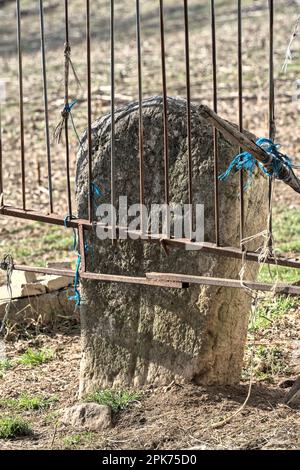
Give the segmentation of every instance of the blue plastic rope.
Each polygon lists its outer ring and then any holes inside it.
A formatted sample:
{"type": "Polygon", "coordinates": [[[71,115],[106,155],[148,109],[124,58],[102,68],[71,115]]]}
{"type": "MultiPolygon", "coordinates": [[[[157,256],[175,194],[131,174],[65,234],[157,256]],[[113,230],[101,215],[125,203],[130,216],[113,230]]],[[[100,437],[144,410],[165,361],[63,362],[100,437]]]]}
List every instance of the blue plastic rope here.
{"type": "Polygon", "coordinates": [[[222,181],[226,180],[229,176],[232,170],[236,171],[245,170],[248,175],[247,181],[244,186],[244,190],[248,189],[252,182],[255,166],[258,165],[259,167],[267,176],[271,177],[276,176],[278,179],[281,165],[283,163],[290,168],[300,169],[300,166],[294,165],[289,157],[279,152],[280,144],[275,144],[271,139],[265,138],[259,138],[255,143],[265,150],[268,154],[273,156],[273,165],[272,172],[270,172],[259,162],[255,158],[252,154],[248,152],[244,152],[239,154],[233,158],[227,169],[224,173],[219,176],[219,180],[222,181]]]}
{"type": "Polygon", "coordinates": [[[92,194],[95,201],[96,201],[96,199],[101,197],[102,196],[102,192],[100,188],[93,182],[92,181],[91,186],[92,194]]]}
{"type": "Polygon", "coordinates": [[[75,276],[74,283],[74,289],[75,295],[69,297],[69,300],[75,300],[76,302],[76,306],[80,306],[81,302],[81,298],[80,293],[78,289],[80,275],[81,257],[80,253],[78,253],[77,259],[75,276]]]}
{"type": "Polygon", "coordinates": [[[75,99],[69,104],[70,103],[65,104],[64,109],[64,111],[68,112],[66,113],[71,113],[72,108],[77,104],[78,100],[76,99],[75,99]]]}
{"type": "MultiPolygon", "coordinates": [[[[77,234],[75,228],[73,228],[73,249],[76,253],[77,250],[77,259],[75,276],[74,283],[74,289],[75,295],[69,297],[69,300],[75,300],[76,302],[76,306],[80,306],[81,300],[81,298],[80,293],[78,289],[80,273],[81,257],[80,253],[78,251],[78,239],[77,234]]],[[[67,215],[64,219],[64,225],[67,229],[68,227],[68,223],[71,219],[71,215],[67,215]]]]}

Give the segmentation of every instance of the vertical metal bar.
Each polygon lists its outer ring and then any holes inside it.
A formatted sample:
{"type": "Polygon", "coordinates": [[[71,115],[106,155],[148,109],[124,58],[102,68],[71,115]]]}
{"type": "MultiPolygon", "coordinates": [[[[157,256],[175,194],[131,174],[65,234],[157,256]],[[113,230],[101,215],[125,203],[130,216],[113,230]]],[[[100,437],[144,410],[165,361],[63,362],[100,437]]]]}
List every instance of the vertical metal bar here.
{"type": "Polygon", "coordinates": [[[53,213],[53,198],[52,177],[51,158],[50,139],[49,122],[48,103],[47,80],[46,62],[45,45],[44,20],[44,11],[43,0],[39,0],[40,16],[40,23],[41,45],[41,57],[42,63],[43,85],[44,105],[45,127],[46,150],[47,152],[48,180],[49,202],[49,207],[50,213],[53,213]]]}
{"type": "MultiPolygon", "coordinates": [[[[274,4],[273,0],[269,0],[269,135],[270,139],[274,140],[276,131],[275,122],[275,95],[274,72],[274,4]]],[[[273,185],[272,178],[269,178],[269,192],[268,196],[269,206],[269,224],[268,228],[269,234],[269,248],[272,250],[273,243],[271,233],[272,235],[272,195],[273,185]]]]}
{"type": "MultiPolygon", "coordinates": [[[[163,98],[163,114],[164,136],[164,174],[165,196],[165,203],[169,208],[169,157],[168,134],[168,116],[167,93],[166,66],[165,47],[165,41],[164,18],[164,5],[163,0],[160,0],[159,4],[160,6],[160,26],[161,48],[161,58],[162,76],[163,98]]],[[[169,221],[169,212],[167,209],[167,217],[166,224],[168,233],[170,226],[169,221]]]]}
{"type": "Polygon", "coordinates": [[[85,239],[84,228],[82,224],[79,224],[78,227],[78,241],[79,251],[81,258],[80,271],[82,272],[86,272],[86,264],[85,245],[85,239]]]}
{"type": "MultiPolygon", "coordinates": [[[[64,93],[64,101],[65,109],[69,104],[69,63],[68,54],[70,53],[69,38],[69,21],[68,4],[68,0],[65,0],[64,4],[65,10],[65,44],[64,57],[65,62],[64,93]]],[[[68,214],[71,219],[72,216],[72,201],[71,194],[70,171],[70,160],[69,143],[68,120],[69,115],[66,113],[64,124],[65,124],[65,146],[66,168],[67,196],[68,206],[68,214]]]]}
{"type": "Polygon", "coordinates": [[[141,231],[143,234],[144,226],[144,222],[143,206],[145,202],[144,189],[144,140],[143,117],[142,103],[143,97],[142,68],[142,61],[141,38],[141,27],[140,4],[140,0],[136,0],[136,31],[137,51],[138,73],[138,89],[139,111],[139,169],[140,191],[140,201],[141,209],[140,213],[141,227],[141,231]]]}
{"type": "Polygon", "coordinates": [[[116,222],[114,208],[116,209],[115,200],[116,197],[115,192],[115,18],[114,20],[115,13],[115,9],[114,0],[111,0],[110,29],[110,36],[111,58],[111,195],[112,217],[113,217],[112,224],[112,239],[114,239],[115,235],[116,222]]]}
{"type": "MultiPolygon", "coordinates": [[[[215,242],[218,247],[220,243],[219,226],[219,182],[218,177],[219,171],[218,158],[219,154],[218,149],[218,132],[215,127],[213,130],[214,158],[214,196],[215,218],[215,242]]],[[[213,78],[213,108],[216,113],[218,112],[218,100],[217,77],[217,64],[216,41],[216,34],[215,11],[215,4],[214,0],[211,0],[211,25],[212,47],[212,56],[213,78]]]]}
{"type": "Polygon", "coordinates": [[[275,120],[275,93],[274,70],[274,4],[273,0],[269,0],[269,15],[270,24],[269,29],[270,27],[269,46],[269,136],[272,140],[275,138],[276,129],[275,120]]]}
{"type": "Polygon", "coordinates": [[[186,79],[187,101],[187,137],[188,159],[188,183],[189,201],[190,209],[189,213],[190,239],[192,239],[193,229],[193,215],[194,211],[193,206],[193,197],[192,174],[192,141],[191,118],[191,95],[190,72],[190,62],[189,39],[189,22],[188,1],[184,0],[184,13],[185,35],[185,47],[186,69],[186,79]]]}
{"type": "Polygon", "coordinates": [[[18,59],[19,88],[19,105],[20,127],[20,133],[21,155],[21,167],[22,189],[22,206],[23,210],[26,210],[26,205],[25,182],[25,153],[24,130],[24,111],[23,88],[23,77],[22,54],[22,42],[21,25],[21,21],[20,0],[16,0],[17,26],[17,37],[18,59]]]}
{"type": "MultiPolygon", "coordinates": [[[[238,0],[238,92],[239,114],[239,128],[240,132],[243,132],[243,73],[242,50],[242,7],[241,0],[238,0]]],[[[239,174],[240,194],[240,243],[244,238],[244,184],[243,171],[241,170],[239,174]]],[[[242,243],[242,249],[244,249],[244,245],[242,243]]],[[[240,153],[243,151],[240,147],[240,153]]]]}
{"type": "Polygon", "coordinates": [[[88,146],[88,218],[91,223],[93,219],[93,212],[92,189],[92,126],[92,121],[91,98],[91,55],[90,32],[90,1],[86,0],[86,32],[87,54],[87,104],[88,112],[87,110],[88,118],[87,138],[88,146]]]}

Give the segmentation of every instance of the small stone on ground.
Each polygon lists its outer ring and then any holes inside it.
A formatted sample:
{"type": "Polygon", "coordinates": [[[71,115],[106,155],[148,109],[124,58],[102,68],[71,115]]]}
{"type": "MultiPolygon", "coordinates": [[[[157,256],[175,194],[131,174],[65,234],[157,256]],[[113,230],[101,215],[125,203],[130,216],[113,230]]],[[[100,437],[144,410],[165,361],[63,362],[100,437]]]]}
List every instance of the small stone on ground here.
{"type": "Polygon", "coordinates": [[[91,431],[97,431],[106,429],[110,428],[112,424],[111,413],[111,408],[107,406],[94,403],[81,403],[73,406],[65,410],[62,418],[62,422],[67,425],[71,425],[72,427],[81,428],[87,429],[91,431]]]}

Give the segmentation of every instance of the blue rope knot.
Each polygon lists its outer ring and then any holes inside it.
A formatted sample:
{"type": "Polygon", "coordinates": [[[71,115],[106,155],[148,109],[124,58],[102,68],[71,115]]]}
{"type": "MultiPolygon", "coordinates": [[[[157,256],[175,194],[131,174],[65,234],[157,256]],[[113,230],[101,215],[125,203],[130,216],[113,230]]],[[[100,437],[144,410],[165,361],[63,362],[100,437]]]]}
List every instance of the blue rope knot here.
{"type": "MultiPolygon", "coordinates": [[[[252,154],[248,152],[241,153],[235,156],[224,173],[219,176],[219,180],[222,181],[226,180],[229,176],[232,170],[236,172],[243,170],[247,171],[248,177],[244,186],[244,190],[248,189],[252,182],[255,167],[257,166],[269,177],[280,178],[280,171],[283,164],[290,168],[300,169],[300,167],[293,164],[290,158],[279,151],[280,147],[280,144],[275,144],[271,139],[265,138],[260,138],[256,140],[256,144],[260,146],[264,150],[273,157],[271,171],[268,171],[261,162],[258,162],[252,154]]],[[[268,162],[267,158],[264,163],[268,162]]]]}
{"type": "Polygon", "coordinates": [[[66,215],[64,219],[64,227],[67,228],[68,228],[68,224],[70,221],[72,217],[70,215],[66,215]]]}
{"type": "Polygon", "coordinates": [[[67,117],[71,112],[73,107],[77,104],[78,100],[76,99],[75,99],[70,103],[65,104],[61,114],[62,114],[63,117],[67,117]]]}

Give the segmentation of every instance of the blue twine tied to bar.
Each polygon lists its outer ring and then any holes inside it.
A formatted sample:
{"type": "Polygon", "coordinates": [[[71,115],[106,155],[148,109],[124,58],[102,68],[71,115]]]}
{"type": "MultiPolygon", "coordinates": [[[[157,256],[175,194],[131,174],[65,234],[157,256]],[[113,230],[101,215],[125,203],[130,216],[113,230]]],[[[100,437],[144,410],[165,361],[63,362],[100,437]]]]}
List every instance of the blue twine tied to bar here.
{"type": "Polygon", "coordinates": [[[69,114],[70,113],[71,113],[73,107],[77,104],[78,100],[76,99],[75,99],[70,103],[65,104],[64,108],[63,109],[62,113],[65,112],[69,114]]]}
{"type": "MultiPolygon", "coordinates": [[[[78,239],[75,228],[73,228],[73,249],[76,253],[77,250],[77,258],[75,275],[74,284],[74,289],[75,295],[73,296],[69,296],[69,300],[75,300],[76,304],[76,306],[80,306],[81,302],[81,298],[80,293],[78,289],[80,275],[81,257],[80,253],[78,251],[78,239]]],[[[67,229],[68,227],[68,223],[71,219],[71,215],[67,215],[64,219],[64,225],[67,229]]]]}
{"type": "Polygon", "coordinates": [[[72,126],[77,137],[80,141],[73,119],[71,110],[72,111],[73,107],[77,104],[78,100],[74,99],[71,103],[66,103],[63,108],[61,112],[61,119],[54,131],[54,138],[57,143],[60,143],[63,129],[70,115],[72,126]]]}
{"type": "Polygon", "coordinates": [[[78,289],[80,275],[81,257],[80,253],[78,251],[77,259],[75,275],[74,284],[74,289],[75,295],[69,297],[69,300],[73,300],[76,302],[76,306],[80,306],[81,302],[81,297],[80,293],[78,289]]]}
{"type": "Polygon", "coordinates": [[[101,197],[102,196],[102,192],[100,188],[95,184],[97,183],[92,182],[91,185],[91,189],[93,197],[95,202],[97,202],[97,199],[101,197]]]}
{"type": "Polygon", "coordinates": [[[255,167],[257,166],[269,177],[274,177],[279,178],[280,170],[283,163],[290,168],[300,169],[300,166],[294,165],[289,157],[279,152],[281,145],[279,144],[275,144],[271,139],[265,138],[258,138],[255,143],[268,153],[268,154],[273,156],[273,166],[271,172],[264,167],[262,163],[258,162],[252,154],[248,152],[241,153],[235,156],[229,165],[226,171],[218,177],[220,181],[225,181],[233,170],[236,172],[244,169],[248,175],[247,181],[244,186],[244,190],[248,189],[252,182],[255,167]]]}

